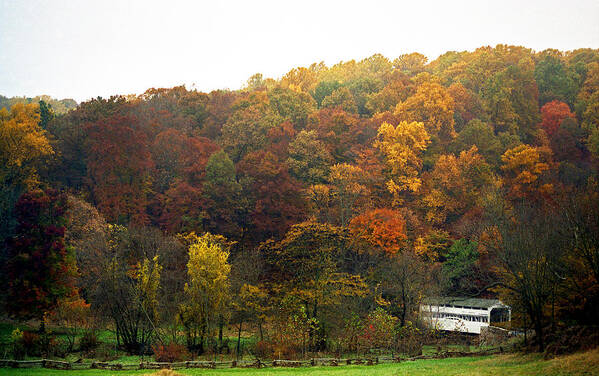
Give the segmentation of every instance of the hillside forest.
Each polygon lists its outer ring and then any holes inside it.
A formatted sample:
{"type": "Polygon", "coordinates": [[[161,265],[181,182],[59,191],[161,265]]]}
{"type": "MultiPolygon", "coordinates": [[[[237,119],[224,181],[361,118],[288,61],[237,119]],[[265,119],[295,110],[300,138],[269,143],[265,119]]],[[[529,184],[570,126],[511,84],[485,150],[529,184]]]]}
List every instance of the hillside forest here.
{"type": "Polygon", "coordinates": [[[254,353],[301,354],[318,351],[359,351],[371,348],[399,348],[426,331],[418,317],[418,304],[429,295],[498,298],[513,308],[512,329],[534,331],[533,344],[542,352],[558,328],[595,325],[599,312],[599,49],[533,51],[525,47],[499,45],[461,52],[448,52],[431,61],[417,52],[391,59],[378,54],[364,59],[294,68],[277,80],[253,74],[242,89],[201,92],[180,87],[149,89],[142,94],[100,97],[78,104],[71,100],[58,101],[48,97],[0,99],[0,255],[3,316],[38,322],[42,333],[51,324],[91,331],[103,328],[113,331],[121,348],[132,354],[148,353],[158,346],[178,345],[195,354],[222,351],[232,332],[239,353],[241,332],[255,338],[254,353]]]}

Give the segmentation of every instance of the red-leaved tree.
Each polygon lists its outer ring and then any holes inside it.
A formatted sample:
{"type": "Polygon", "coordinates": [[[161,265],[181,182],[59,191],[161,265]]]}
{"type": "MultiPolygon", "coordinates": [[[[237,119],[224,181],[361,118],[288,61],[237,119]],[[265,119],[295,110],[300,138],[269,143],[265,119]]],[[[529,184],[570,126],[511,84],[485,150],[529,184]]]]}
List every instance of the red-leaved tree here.
{"type": "Polygon", "coordinates": [[[16,317],[22,319],[36,318],[41,320],[43,330],[43,316],[54,308],[60,298],[76,295],[75,283],[76,271],[76,264],[73,252],[65,246],[64,238],[66,221],[65,217],[66,203],[66,195],[50,189],[45,191],[41,190],[35,190],[23,194],[18,201],[15,208],[18,223],[16,234],[11,240],[9,246],[9,258],[7,264],[7,273],[9,277],[7,307],[9,312],[16,317]]]}

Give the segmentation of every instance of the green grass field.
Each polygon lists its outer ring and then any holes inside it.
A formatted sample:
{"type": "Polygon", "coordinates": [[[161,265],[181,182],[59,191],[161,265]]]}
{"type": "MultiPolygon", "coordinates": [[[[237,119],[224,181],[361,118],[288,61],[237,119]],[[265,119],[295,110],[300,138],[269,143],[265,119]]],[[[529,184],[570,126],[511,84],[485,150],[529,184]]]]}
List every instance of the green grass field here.
{"type": "MultiPolygon", "coordinates": [[[[590,375],[599,375],[599,348],[588,352],[560,357],[550,360],[545,360],[539,355],[522,355],[516,354],[480,357],[443,359],[435,360],[420,360],[395,364],[385,364],[374,366],[359,366],[317,367],[293,369],[286,368],[248,369],[229,369],[207,370],[202,369],[180,370],[175,374],[168,375],[196,375],[225,376],[229,375],[254,376],[320,375],[329,376],[359,376],[363,375],[376,376],[461,375],[529,375],[533,376],[590,375]]],[[[5,369],[0,369],[0,376],[49,375],[63,376],[68,375],[100,376],[153,375],[151,371],[144,370],[138,371],[105,371],[101,370],[69,371],[63,371],[43,369],[5,369]]]]}

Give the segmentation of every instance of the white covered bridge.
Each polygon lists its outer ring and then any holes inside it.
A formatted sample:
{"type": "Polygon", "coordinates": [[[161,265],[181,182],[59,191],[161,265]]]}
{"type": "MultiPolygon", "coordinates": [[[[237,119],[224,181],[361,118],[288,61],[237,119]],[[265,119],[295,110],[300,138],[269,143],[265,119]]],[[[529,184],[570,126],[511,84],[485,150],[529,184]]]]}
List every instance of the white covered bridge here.
{"type": "Polygon", "coordinates": [[[466,298],[451,297],[430,297],[424,299],[420,306],[420,315],[423,321],[432,328],[449,331],[457,331],[466,333],[481,334],[481,328],[492,326],[494,324],[505,323],[511,321],[511,308],[496,299],[466,298]]]}

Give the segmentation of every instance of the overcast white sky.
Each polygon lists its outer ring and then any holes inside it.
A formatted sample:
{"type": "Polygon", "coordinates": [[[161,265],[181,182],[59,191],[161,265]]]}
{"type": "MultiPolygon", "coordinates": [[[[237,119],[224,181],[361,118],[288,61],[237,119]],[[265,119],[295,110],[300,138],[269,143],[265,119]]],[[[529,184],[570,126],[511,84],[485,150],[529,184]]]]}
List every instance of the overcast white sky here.
{"type": "Polygon", "coordinates": [[[360,59],[379,52],[392,59],[403,53],[418,51],[432,59],[449,50],[472,50],[479,46],[503,43],[521,45],[538,50],[549,48],[568,50],[584,47],[599,48],[599,0],[558,1],[554,0],[450,1],[328,1],[324,0],[264,1],[148,1],[76,1],[0,0],[0,94],[7,96],[47,94],[59,98],[69,97],[81,101],[94,97],[144,92],[148,87],[169,87],[182,84],[204,91],[220,88],[239,89],[251,74],[259,72],[268,77],[279,77],[292,68],[322,61],[329,66],[342,60],[360,59]]]}

